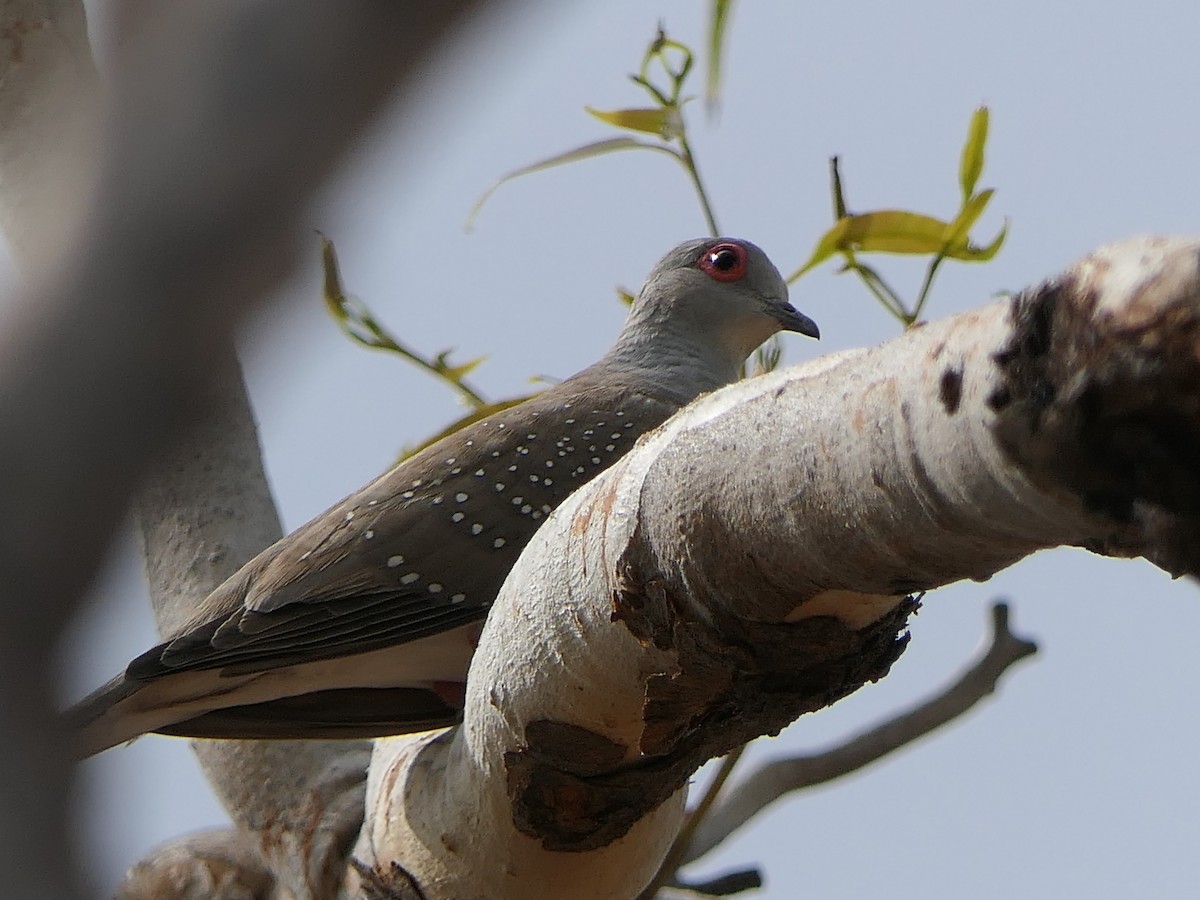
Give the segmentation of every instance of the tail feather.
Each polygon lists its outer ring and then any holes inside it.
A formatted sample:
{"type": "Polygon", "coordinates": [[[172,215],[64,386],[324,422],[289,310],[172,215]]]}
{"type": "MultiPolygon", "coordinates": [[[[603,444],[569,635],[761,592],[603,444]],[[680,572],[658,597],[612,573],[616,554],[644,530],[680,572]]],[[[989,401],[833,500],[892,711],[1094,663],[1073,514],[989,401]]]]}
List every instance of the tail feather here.
{"type": "Polygon", "coordinates": [[[171,717],[180,707],[160,707],[143,710],[131,710],[132,700],[146,686],[122,677],[118,677],[68,711],[66,715],[77,736],[76,752],[81,758],[91,756],[150,732],[179,737],[248,740],[266,739],[285,740],[372,738],[448,727],[461,721],[461,709],[444,699],[440,691],[416,687],[333,689],[261,702],[205,710],[186,718],[171,717]]]}
{"type": "Polygon", "coordinates": [[[291,665],[247,670],[236,667],[186,669],[145,677],[130,669],[90,695],[66,714],[77,736],[76,752],[87,757],[150,732],[193,737],[232,739],[313,739],[374,737],[414,732],[451,725],[459,720],[466,675],[479,625],[469,624],[404,644],[333,659],[320,658],[291,665]]]}
{"type": "Polygon", "coordinates": [[[138,737],[143,731],[131,731],[131,727],[117,711],[127,701],[138,692],[140,685],[129,680],[122,673],[69,709],[64,714],[70,729],[76,738],[76,745],[73,749],[78,758],[86,758],[138,737]]]}

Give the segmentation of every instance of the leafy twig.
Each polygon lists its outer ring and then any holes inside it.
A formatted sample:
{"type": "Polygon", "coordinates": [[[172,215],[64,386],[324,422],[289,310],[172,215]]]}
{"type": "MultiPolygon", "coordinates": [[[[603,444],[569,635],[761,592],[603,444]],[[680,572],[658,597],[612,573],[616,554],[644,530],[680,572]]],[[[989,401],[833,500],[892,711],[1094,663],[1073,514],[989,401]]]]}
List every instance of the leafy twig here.
{"type": "Polygon", "coordinates": [[[466,375],[475,369],[485,358],[479,357],[462,364],[452,364],[449,360],[449,351],[444,351],[429,359],[403,345],[376,319],[366,304],[346,293],[343,287],[335,246],[325,235],[320,235],[324,273],[324,301],[327,308],[345,334],[358,343],[368,348],[390,352],[402,357],[437,377],[458,392],[471,407],[477,409],[489,406],[489,400],[466,380],[466,375]]]}
{"type": "Polygon", "coordinates": [[[980,247],[970,241],[968,232],[985,210],[994,192],[989,188],[975,194],[975,188],[983,167],[989,117],[987,107],[979,107],[973,114],[961,156],[959,175],[962,201],[960,209],[951,221],[906,210],[880,210],[857,214],[848,212],[837,156],[829,161],[835,223],[819,240],[808,261],[787,279],[792,282],[833,256],[840,255],[846,261],[841,271],[855,273],[890,314],[896,317],[907,329],[919,320],[942,262],[947,259],[969,262],[983,262],[992,259],[1002,246],[1007,234],[1007,221],[991,244],[980,247]],[[916,302],[909,308],[892,288],[872,269],[858,261],[856,254],[866,252],[931,256],[916,302]]]}

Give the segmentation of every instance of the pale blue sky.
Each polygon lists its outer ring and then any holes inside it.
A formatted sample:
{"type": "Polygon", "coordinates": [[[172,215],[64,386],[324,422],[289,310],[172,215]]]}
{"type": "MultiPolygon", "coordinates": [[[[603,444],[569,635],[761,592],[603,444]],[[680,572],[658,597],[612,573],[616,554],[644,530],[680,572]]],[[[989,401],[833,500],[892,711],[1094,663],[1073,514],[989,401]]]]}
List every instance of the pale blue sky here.
{"type": "MultiPolygon", "coordinates": [[[[986,239],[1010,216],[1009,244],[991,266],[946,266],[928,314],[936,317],[982,304],[995,289],[1020,289],[1105,241],[1141,232],[1195,232],[1200,189],[1197,185],[1200,5],[1159,2],[1088,4],[921,2],[802,3],[762,0],[737,8],[729,48],[726,104],[718,126],[706,125],[699,103],[689,108],[697,152],[725,231],[756,241],[787,271],[799,264],[830,219],[825,160],[840,153],[852,207],[912,207],[949,214],[957,198],[957,156],[970,112],[982,100],[992,107],[992,138],[982,184],[999,190],[977,232],[986,239]]],[[[706,862],[705,869],[760,864],[768,880],[766,898],[1118,898],[1195,896],[1200,777],[1195,768],[1194,641],[1200,630],[1200,592],[1140,562],[1112,561],[1064,549],[1041,554],[983,584],[960,585],[931,594],[913,625],[913,643],[886,680],[752,748],[750,761],[827,744],[942,686],[976,649],[992,597],[1012,598],[1016,630],[1039,640],[1043,652],[1010,674],[995,697],[954,725],[865,772],[785,801],[706,862]]],[[[439,64],[419,101],[389,116],[311,217],[338,242],[347,285],[414,346],[490,356],[476,380],[498,395],[525,389],[529,374],[568,375],[603,352],[623,318],[612,286],[636,286],[662,251],[705,228],[685,178],[660,155],[617,154],[501,188],[469,236],[461,228],[473,200],[495,176],[551,153],[613,134],[580,109],[641,105],[642,95],[626,81],[661,15],[673,36],[701,45],[706,2],[611,0],[603,4],[532,4],[512,22],[484,22],[461,52],[439,64]]],[[[409,367],[349,345],[321,312],[315,244],[312,262],[287,289],[292,302],[258,316],[243,344],[276,498],[291,529],[385,468],[399,447],[439,428],[458,411],[450,393],[409,367]]],[[[149,737],[86,764],[81,825],[97,882],[110,890],[125,867],[162,839],[224,820],[182,741],[149,737]]],[[[74,697],[99,684],[154,639],[136,561],[126,545],[97,589],[97,603],[70,646],[74,697]]],[[[792,361],[894,337],[897,328],[856,285],[826,268],[793,288],[793,302],[821,324],[821,345],[789,337],[785,357],[792,361]]],[[[888,266],[911,297],[920,270],[888,266]]]]}

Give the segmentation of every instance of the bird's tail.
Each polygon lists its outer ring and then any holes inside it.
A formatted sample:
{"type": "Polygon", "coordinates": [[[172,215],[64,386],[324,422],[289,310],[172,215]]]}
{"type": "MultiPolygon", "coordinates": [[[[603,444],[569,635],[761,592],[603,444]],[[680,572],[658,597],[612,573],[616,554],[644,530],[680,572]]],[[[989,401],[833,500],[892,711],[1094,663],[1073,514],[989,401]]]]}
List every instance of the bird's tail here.
{"type": "Polygon", "coordinates": [[[139,689],[139,684],[129,681],[122,673],[67,710],[64,715],[75,743],[72,749],[77,758],[83,759],[138,737],[145,729],[139,730],[133,717],[120,714],[123,708],[139,689]]]}

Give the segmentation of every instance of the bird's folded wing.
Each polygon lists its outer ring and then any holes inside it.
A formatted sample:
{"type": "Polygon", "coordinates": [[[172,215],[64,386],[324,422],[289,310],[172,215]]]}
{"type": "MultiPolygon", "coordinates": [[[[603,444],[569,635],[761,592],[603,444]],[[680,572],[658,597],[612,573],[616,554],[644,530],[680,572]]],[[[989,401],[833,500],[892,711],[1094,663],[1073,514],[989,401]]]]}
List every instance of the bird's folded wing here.
{"type": "Polygon", "coordinates": [[[126,673],[131,679],[148,680],[187,670],[219,669],[232,675],[363,653],[416,640],[483,619],[508,571],[545,517],[577,487],[629,449],[636,434],[665,420],[678,406],[673,401],[621,386],[621,391],[595,391],[585,374],[575,379],[565,420],[559,385],[517,409],[472,426],[459,435],[453,454],[435,445],[356,492],[263,553],[206,600],[190,625],[174,638],[133,660],[126,673]],[[561,419],[552,429],[548,419],[561,419]]]}

